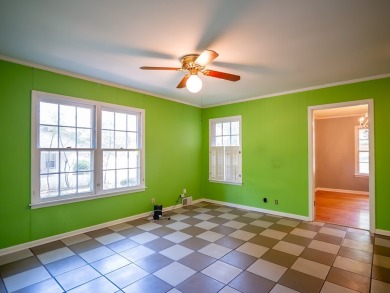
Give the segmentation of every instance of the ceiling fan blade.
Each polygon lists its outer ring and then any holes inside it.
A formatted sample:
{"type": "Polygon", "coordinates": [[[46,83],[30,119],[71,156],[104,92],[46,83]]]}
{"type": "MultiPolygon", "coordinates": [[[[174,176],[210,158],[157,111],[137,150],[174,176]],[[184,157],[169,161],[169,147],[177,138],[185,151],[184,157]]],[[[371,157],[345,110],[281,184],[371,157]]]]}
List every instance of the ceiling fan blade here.
{"type": "Polygon", "coordinates": [[[220,55],[219,54],[212,50],[206,50],[202,52],[195,61],[195,63],[201,66],[204,66],[211,62],[216,58],[220,55]]]}
{"type": "Polygon", "coordinates": [[[211,70],[203,70],[202,72],[204,75],[213,77],[223,79],[230,81],[236,81],[240,80],[240,76],[232,74],[222,72],[211,70]]]}
{"type": "Polygon", "coordinates": [[[188,74],[184,76],[177,86],[177,88],[184,88],[186,87],[186,83],[188,79],[190,76],[190,74],[188,74]]]}
{"type": "Polygon", "coordinates": [[[140,69],[147,70],[172,70],[176,71],[181,70],[181,68],[167,67],[153,67],[147,66],[143,66],[141,67],[140,68],[140,69]]]}

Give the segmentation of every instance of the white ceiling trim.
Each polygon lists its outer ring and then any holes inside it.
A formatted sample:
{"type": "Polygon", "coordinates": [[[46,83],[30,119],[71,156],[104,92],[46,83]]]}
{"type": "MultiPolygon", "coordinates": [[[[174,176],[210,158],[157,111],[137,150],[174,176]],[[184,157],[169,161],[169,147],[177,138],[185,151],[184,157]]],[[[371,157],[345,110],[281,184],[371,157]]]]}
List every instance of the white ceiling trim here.
{"type": "Polygon", "coordinates": [[[331,83],[327,84],[304,88],[261,96],[239,100],[223,103],[208,105],[209,106],[198,105],[175,99],[163,96],[122,85],[79,74],[72,72],[54,68],[52,67],[39,64],[6,56],[0,54],[0,60],[11,62],[22,65],[35,68],[80,79],[93,82],[100,84],[114,87],[131,91],[138,93],[160,98],[179,103],[188,105],[199,108],[208,108],[251,101],[261,99],[268,98],[290,94],[303,92],[320,89],[337,86],[350,84],[373,80],[386,78],[390,78],[390,73],[379,75],[356,79],[340,82],[331,83]]]}

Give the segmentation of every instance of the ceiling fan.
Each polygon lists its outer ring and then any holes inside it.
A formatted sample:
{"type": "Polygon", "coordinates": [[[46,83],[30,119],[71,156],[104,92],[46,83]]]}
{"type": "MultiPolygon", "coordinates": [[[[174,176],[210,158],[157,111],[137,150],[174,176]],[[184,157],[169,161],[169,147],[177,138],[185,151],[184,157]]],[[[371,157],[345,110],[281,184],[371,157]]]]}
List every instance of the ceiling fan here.
{"type": "Polygon", "coordinates": [[[219,56],[219,54],[212,50],[206,50],[199,54],[188,54],[181,58],[182,67],[157,67],[143,66],[139,69],[148,70],[162,70],[185,71],[189,71],[182,79],[177,86],[177,88],[182,88],[186,87],[190,92],[195,93],[200,91],[202,87],[202,82],[198,75],[199,71],[204,75],[222,79],[230,81],[236,81],[240,80],[240,76],[223,72],[206,69],[205,66],[219,56]]]}

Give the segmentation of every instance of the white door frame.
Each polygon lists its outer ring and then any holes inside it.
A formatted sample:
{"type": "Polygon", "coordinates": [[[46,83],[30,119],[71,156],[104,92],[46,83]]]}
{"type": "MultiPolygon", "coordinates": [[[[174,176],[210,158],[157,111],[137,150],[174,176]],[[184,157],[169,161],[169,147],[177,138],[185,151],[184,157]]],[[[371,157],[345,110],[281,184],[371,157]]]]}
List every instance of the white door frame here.
{"type": "Polygon", "coordinates": [[[375,176],[374,133],[374,104],[373,99],[367,99],[356,101],[328,104],[313,106],[308,107],[308,156],[309,167],[308,165],[309,188],[308,199],[309,207],[309,221],[314,221],[315,215],[314,199],[315,191],[315,154],[314,139],[315,135],[314,122],[314,117],[313,112],[316,110],[353,106],[360,105],[368,105],[369,133],[369,158],[370,162],[369,171],[369,210],[370,232],[375,233],[375,176]]]}

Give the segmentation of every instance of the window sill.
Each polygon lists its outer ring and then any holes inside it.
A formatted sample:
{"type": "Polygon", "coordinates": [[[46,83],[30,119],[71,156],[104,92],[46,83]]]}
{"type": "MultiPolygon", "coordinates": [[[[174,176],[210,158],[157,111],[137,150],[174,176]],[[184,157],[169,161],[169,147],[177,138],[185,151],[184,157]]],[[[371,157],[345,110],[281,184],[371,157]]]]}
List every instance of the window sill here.
{"type": "Polygon", "coordinates": [[[97,199],[102,198],[111,197],[119,195],[123,195],[131,193],[141,192],[145,191],[146,187],[140,187],[136,189],[130,189],[107,193],[108,192],[97,195],[89,195],[77,197],[68,198],[52,200],[43,201],[35,203],[31,203],[30,205],[31,209],[35,209],[53,206],[72,203],[85,201],[97,199]]]}
{"type": "Polygon", "coordinates": [[[225,181],[213,180],[209,179],[210,184],[211,183],[216,183],[223,184],[234,185],[241,186],[244,184],[241,182],[233,182],[225,181]]]}
{"type": "Polygon", "coordinates": [[[367,174],[354,174],[354,177],[357,177],[360,178],[358,177],[363,178],[369,178],[369,175],[367,174]]]}

